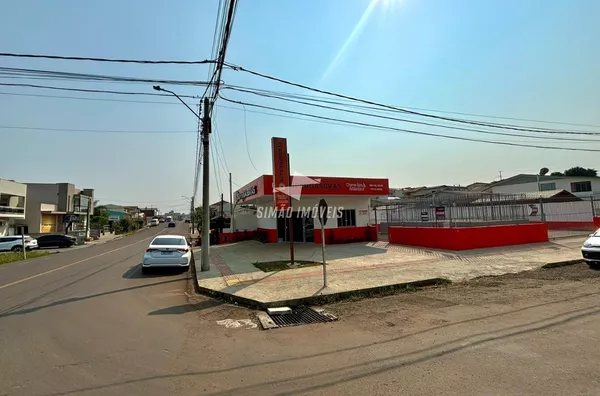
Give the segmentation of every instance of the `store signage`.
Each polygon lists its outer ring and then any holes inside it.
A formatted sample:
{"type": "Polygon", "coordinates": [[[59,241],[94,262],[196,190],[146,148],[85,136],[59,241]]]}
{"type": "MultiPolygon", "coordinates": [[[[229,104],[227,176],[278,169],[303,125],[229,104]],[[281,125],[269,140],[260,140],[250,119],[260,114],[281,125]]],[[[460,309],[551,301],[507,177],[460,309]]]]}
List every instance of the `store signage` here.
{"type": "Polygon", "coordinates": [[[429,221],[429,213],[426,211],[422,211],[421,214],[421,221],[425,222],[429,221]]]}
{"type": "Polygon", "coordinates": [[[436,207],[435,208],[435,215],[437,220],[445,220],[445,207],[443,206],[438,206],[436,207]]]}
{"type": "Polygon", "coordinates": [[[271,140],[272,146],[273,174],[273,191],[275,207],[276,209],[285,210],[290,207],[290,196],[281,191],[276,190],[279,188],[289,187],[289,166],[287,148],[287,140],[284,138],[273,137],[271,140]]]}
{"type": "Polygon", "coordinates": [[[301,195],[376,195],[387,196],[389,193],[389,184],[388,179],[368,179],[350,178],[322,177],[311,176],[302,178],[307,179],[319,180],[319,183],[296,183],[293,177],[291,185],[293,187],[302,186],[301,195]]]}
{"type": "Polygon", "coordinates": [[[64,217],[64,222],[67,223],[74,222],[78,222],[79,220],[79,215],[71,214],[66,214],[64,217]]]}
{"type": "Polygon", "coordinates": [[[257,186],[255,185],[244,190],[238,191],[236,193],[236,202],[257,194],[257,186]]]}

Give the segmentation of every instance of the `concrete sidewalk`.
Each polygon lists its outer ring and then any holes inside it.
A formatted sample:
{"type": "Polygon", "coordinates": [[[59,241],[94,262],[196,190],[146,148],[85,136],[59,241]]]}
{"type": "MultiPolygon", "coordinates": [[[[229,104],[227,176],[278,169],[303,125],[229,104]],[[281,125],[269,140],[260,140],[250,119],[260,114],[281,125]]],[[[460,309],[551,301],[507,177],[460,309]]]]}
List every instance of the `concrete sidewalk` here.
{"type": "MultiPolygon", "coordinates": [[[[199,288],[204,292],[253,306],[268,307],[306,303],[322,296],[349,293],[416,283],[431,283],[440,278],[456,281],[460,281],[482,276],[498,275],[535,269],[547,264],[580,259],[580,248],[584,238],[579,237],[538,244],[458,252],[433,250],[407,246],[391,245],[386,242],[360,243],[326,246],[328,288],[323,288],[322,266],[316,266],[272,272],[263,272],[255,267],[252,263],[285,260],[289,260],[289,244],[265,244],[255,241],[248,241],[211,247],[211,271],[197,272],[199,288]]],[[[295,260],[321,261],[321,246],[312,244],[296,244],[295,260]]]]}

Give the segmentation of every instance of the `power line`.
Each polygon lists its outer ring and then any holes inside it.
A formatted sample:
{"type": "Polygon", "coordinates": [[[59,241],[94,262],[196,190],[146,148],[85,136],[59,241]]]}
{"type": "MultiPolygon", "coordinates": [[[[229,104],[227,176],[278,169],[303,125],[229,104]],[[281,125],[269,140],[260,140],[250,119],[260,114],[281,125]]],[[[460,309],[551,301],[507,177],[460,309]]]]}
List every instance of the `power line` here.
{"type": "Polygon", "coordinates": [[[231,103],[266,109],[280,112],[305,116],[324,120],[340,122],[345,124],[349,124],[368,127],[373,127],[377,129],[434,137],[438,137],[448,139],[484,143],[520,147],[556,150],[576,151],[595,152],[600,152],[600,150],[592,149],[565,147],[545,146],[529,144],[522,144],[510,142],[492,141],[463,137],[447,135],[411,130],[391,127],[348,120],[322,116],[288,110],[233,100],[220,96],[224,100],[231,103]]]}
{"type": "MultiPolygon", "coordinates": [[[[600,142],[600,140],[594,139],[588,139],[568,138],[526,135],[513,133],[486,131],[479,129],[470,128],[446,125],[406,119],[381,115],[339,108],[286,98],[259,92],[255,92],[251,90],[236,88],[228,88],[236,91],[250,93],[259,96],[272,98],[299,104],[326,109],[338,111],[382,119],[411,123],[422,125],[479,133],[484,134],[531,138],[546,140],[575,141],[600,142]]],[[[588,132],[564,132],[568,134],[576,134],[600,136],[600,133],[588,132]]],[[[543,132],[539,131],[538,133],[557,133],[555,132],[543,132]]]]}
{"type": "Polygon", "coordinates": [[[218,192],[220,194],[222,194],[221,181],[220,174],[217,169],[214,152],[213,145],[211,145],[210,148],[214,171],[218,192]]]}
{"type": "MultiPolygon", "coordinates": [[[[0,86],[8,86],[21,87],[34,88],[54,90],[69,91],[77,92],[96,93],[101,93],[121,95],[133,95],[156,96],[170,96],[172,95],[147,92],[130,92],[120,91],[102,90],[90,89],[70,88],[51,86],[30,84],[10,83],[0,83],[0,86]]],[[[179,95],[180,97],[187,98],[198,99],[194,96],[184,95],[179,95]]]]}
{"type": "Polygon", "coordinates": [[[51,70],[37,69],[28,69],[18,68],[0,67],[0,76],[12,78],[45,79],[73,80],[77,81],[100,82],[128,82],[149,84],[147,83],[157,84],[155,83],[178,85],[203,86],[208,84],[208,81],[183,80],[160,79],[119,76],[95,74],[67,72],[51,70]]]}
{"type": "Polygon", "coordinates": [[[27,127],[20,126],[0,126],[0,129],[30,130],[48,131],[67,132],[101,133],[129,134],[188,134],[195,133],[195,131],[158,131],[136,130],[107,130],[85,129],[56,128],[27,127]]]}
{"type": "Polygon", "coordinates": [[[255,171],[259,171],[258,170],[254,164],[251,157],[249,147],[248,137],[247,130],[247,121],[246,108],[247,107],[243,106],[244,114],[244,130],[246,147],[247,155],[249,160],[255,171]]]}
{"type": "Polygon", "coordinates": [[[237,0],[229,0],[226,20],[217,61],[215,71],[214,89],[211,93],[211,107],[216,100],[218,96],[221,83],[220,79],[222,74],[223,68],[225,64],[225,58],[232,29],[234,19],[237,8],[237,0]]]}
{"type": "Polygon", "coordinates": [[[109,58],[87,57],[64,56],[52,55],[28,54],[6,53],[0,53],[0,57],[32,58],[37,59],[69,60],[80,61],[108,62],[111,63],[124,63],[147,64],[173,64],[188,65],[211,64],[216,62],[213,60],[192,61],[172,60],[141,60],[127,59],[109,58]]]}
{"type": "MultiPolygon", "coordinates": [[[[362,105],[353,104],[354,100],[342,99],[337,101],[327,100],[322,96],[300,94],[278,91],[253,88],[247,88],[242,86],[230,85],[228,83],[227,87],[232,88],[241,88],[288,97],[303,99],[325,103],[336,104],[382,112],[396,112],[398,111],[388,109],[362,105]]],[[[479,114],[474,113],[451,111],[447,111],[425,108],[406,106],[399,106],[405,109],[424,111],[436,113],[461,115],[473,117],[499,119],[539,123],[585,127],[600,128],[600,125],[575,123],[545,120],[520,118],[479,114]]]]}
{"type": "Polygon", "coordinates": [[[237,71],[242,71],[259,77],[304,89],[319,93],[366,104],[380,107],[408,114],[431,118],[460,123],[491,127],[503,129],[508,129],[522,131],[552,131],[563,132],[559,130],[531,127],[527,129],[517,125],[503,124],[477,121],[438,116],[426,113],[418,112],[398,107],[371,101],[320,89],[297,83],[287,80],[243,68],[243,67],[230,64],[226,65],[237,71]]]}

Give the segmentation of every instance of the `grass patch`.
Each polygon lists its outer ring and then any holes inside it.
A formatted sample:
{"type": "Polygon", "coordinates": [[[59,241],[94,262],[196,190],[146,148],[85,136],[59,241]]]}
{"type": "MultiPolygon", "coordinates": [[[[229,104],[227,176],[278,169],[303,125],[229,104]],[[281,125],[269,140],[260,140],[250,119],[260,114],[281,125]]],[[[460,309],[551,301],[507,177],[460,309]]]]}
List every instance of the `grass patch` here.
{"type": "Polygon", "coordinates": [[[294,260],[294,266],[290,266],[290,260],[279,260],[281,261],[258,262],[254,262],[253,265],[257,268],[264,272],[270,272],[301,268],[315,266],[319,266],[323,264],[320,262],[301,260],[294,260]]]}
{"type": "MultiPolygon", "coordinates": [[[[22,252],[9,252],[5,253],[0,253],[0,265],[23,260],[23,256],[22,252]]],[[[31,251],[27,253],[27,259],[41,257],[52,254],[51,252],[47,251],[31,251]]]]}

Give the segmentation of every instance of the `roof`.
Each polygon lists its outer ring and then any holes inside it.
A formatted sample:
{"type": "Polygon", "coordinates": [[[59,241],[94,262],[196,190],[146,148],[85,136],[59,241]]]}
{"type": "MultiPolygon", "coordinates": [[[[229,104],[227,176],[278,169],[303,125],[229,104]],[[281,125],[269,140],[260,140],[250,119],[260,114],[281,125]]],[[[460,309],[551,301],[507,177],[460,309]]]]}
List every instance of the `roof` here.
{"type": "Polygon", "coordinates": [[[492,202],[511,201],[526,201],[543,199],[558,198],[569,198],[575,200],[582,200],[566,190],[562,189],[563,190],[554,190],[535,192],[527,192],[523,193],[511,194],[500,195],[498,194],[490,195],[490,198],[481,198],[471,203],[482,203],[489,202],[491,197],[492,202]]]}
{"type": "Polygon", "coordinates": [[[578,178],[597,179],[599,177],[575,176],[551,176],[549,175],[539,176],[535,174],[519,174],[503,180],[496,181],[489,184],[487,188],[490,188],[505,185],[509,185],[530,183],[534,183],[538,181],[538,176],[540,182],[543,182],[557,180],[578,178]]]}

